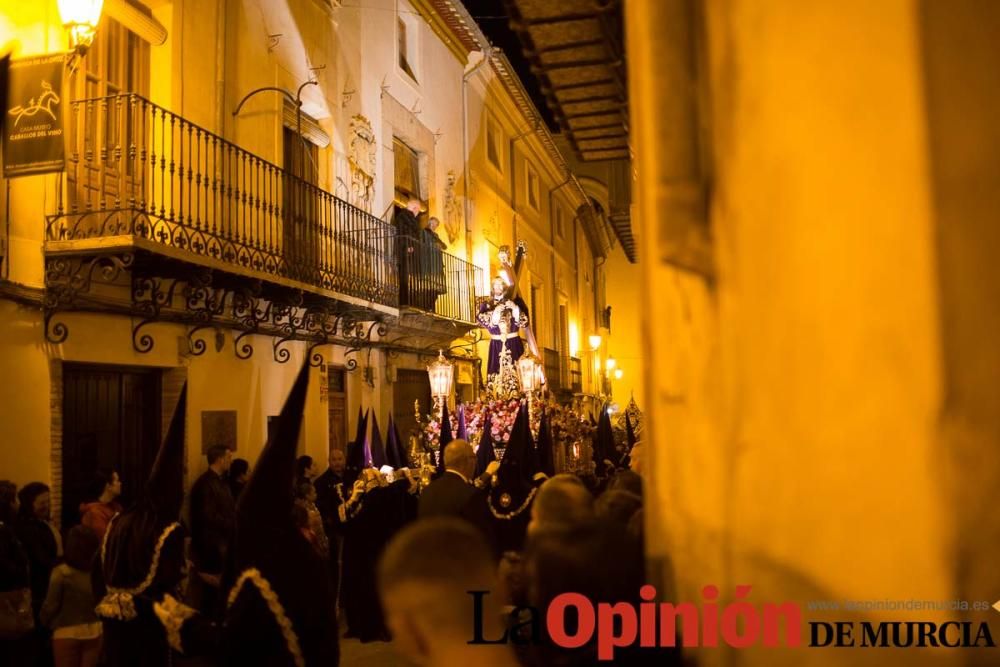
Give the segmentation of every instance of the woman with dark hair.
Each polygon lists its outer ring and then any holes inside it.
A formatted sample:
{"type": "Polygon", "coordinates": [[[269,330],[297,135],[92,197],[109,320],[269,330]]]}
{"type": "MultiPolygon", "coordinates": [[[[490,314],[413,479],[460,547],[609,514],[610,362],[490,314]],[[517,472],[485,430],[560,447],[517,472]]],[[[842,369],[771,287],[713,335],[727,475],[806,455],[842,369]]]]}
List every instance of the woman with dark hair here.
{"type": "Polygon", "coordinates": [[[122,486],[119,474],[115,471],[108,469],[101,469],[95,475],[91,490],[92,501],[81,504],[80,508],[82,524],[90,528],[97,534],[98,538],[103,539],[109,523],[114,516],[123,510],[117,499],[121,493],[122,486]]]}
{"type": "Polygon", "coordinates": [[[52,644],[55,667],[92,667],[96,665],[100,654],[102,631],[101,624],[95,612],[96,601],[92,586],[91,571],[99,544],[96,534],[89,528],[79,525],[72,528],[67,535],[65,554],[66,562],[53,569],[47,595],[41,608],[40,621],[53,631],[52,644]]]}
{"type": "Polygon", "coordinates": [[[18,491],[19,510],[15,525],[15,532],[29,559],[33,609],[37,625],[39,611],[47,593],[50,575],[60,556],[61,545],[54,527],[49,523],[50,503],[50,491],[48,486],[40,482],[31,482],[18,491]]]}
{"type": "Polygon", "coordinates": [[[28,557],[14,531],[13,523],[18,505],[16,484],[5,480],[0,482],[0,664],[15,667],[31,665],[34,659],[33,619],[28,557]]]}
{"type": "Polygon", "coordinates": [[[235,458],[231,463],[227,475],[229,485],[234,501],[238,499],[240,493],[246,485],[249,475],[249,462],[241,458],[235,458]]]}

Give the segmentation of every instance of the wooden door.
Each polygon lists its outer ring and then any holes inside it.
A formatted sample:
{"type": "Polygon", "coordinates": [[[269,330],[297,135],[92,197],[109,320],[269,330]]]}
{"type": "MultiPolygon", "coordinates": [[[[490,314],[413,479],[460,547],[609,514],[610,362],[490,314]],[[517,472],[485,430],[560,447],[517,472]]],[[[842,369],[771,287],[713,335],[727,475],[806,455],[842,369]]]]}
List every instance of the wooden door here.
{"type": "Polygon", "coordinates": [[[327,370],[328,431],[330,449],[338,449],[346,452],[347,434],[347,399],[345,369],[329,366],[327,370]]]}
{"type": "Polygon", "coordinates": [[[126,507],[137,500],[147,479],[158,450],[161,436],[161,387],[160,370],[113,367],[82,364],[66,364],[63,369],[62,526],[67,527],[79,523],[79,503],[89,500],[94,476],[100,468],[118,471],[122,481],[122,504],[126,507]]]}
{"type": "Polygon", "coordinates": [[[320,202],[316,190],[318,179],[318,147],[296,133],[293,129],[283,126],[283,161],[286,174],[283,193],[283,249],[290,276],[305,282],[315,282],[318,278],[320,238],[318,224],[320,202]]]}
{"type": "Polygon", "coordinates": [[[419,400],[421,413],[425,418],[432,408],[430,388],[427,372],[423,370],[415,370],[399,369],[393,387],[393,419],[397,426],[403,446],[406,447],[411,433],[416,427],[417,423],[414,414],[414,401],[419,400]]]}

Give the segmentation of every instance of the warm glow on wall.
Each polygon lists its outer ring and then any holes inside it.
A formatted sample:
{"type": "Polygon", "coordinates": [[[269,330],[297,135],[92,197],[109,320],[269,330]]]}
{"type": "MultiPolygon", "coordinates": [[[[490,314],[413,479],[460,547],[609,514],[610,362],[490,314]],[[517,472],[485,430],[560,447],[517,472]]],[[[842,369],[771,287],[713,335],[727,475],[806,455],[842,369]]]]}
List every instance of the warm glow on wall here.
{"type": "Polygon", "coordinates": [[[490,271],[490,246],[487,241],[483,241],[473,250],[473,263],[477,266],[483,268],[480,278],[480,282],[476,287],[476,296],[487,296],[490,292],[490,284],[491,280],[490,271]]]}
{"type": "Polygon", "coordinates": [[[579,328],[576,322],[571,321],[568,328],[569,344],[569,353],[571,357],[577,357],[580,349],[580,335],[579,328]]]}
{"type": "Polygon", "coordinates": [[[596,351],[600,347],[602,340],[600,335],[593,334],[595,335],[590,335],[588,340],[590,345],[591,351],[596,351]]]}

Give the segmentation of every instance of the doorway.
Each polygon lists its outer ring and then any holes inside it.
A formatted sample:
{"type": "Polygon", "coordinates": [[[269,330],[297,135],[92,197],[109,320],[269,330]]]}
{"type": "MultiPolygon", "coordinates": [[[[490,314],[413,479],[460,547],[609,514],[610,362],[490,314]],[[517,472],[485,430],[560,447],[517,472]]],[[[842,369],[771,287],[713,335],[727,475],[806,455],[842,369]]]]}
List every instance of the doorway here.
{"type": "Polygon", "coordinates": [[[99,469],[117,470],[122,481],[121,502],[124,508],[137,501],[147,479],[159,448],[161,433],[161,371],[157,369],[103,366],[86,364],[65,364],[63,368],[63,391],[62,490],[61,525],[65,528],[80,523],[79,505],[94,498],[93,481],[99,469]]]}
{"type": "Polygon", "coordinates": [[[427,372],[423,370],[398,369],[393,392],[393,419],[399,431],[403,446],[407,448],[410,435],[416,430],[417,424],[414,414],[414,402],[419,401],[421,414],[425,416],[430,413],[432,409],[430,389],[427,372]]]}

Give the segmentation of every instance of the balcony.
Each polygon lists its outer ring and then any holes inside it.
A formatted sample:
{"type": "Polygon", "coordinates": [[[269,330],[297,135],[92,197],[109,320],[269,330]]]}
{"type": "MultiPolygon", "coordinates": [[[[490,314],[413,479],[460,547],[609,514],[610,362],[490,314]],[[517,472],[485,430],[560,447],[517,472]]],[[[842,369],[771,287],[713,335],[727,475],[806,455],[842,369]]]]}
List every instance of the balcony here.
{"type": "Polygon", "coordinates": [[[582,383],[581,360],[570,356],[560,355],[559,351],[543,347],[543,362],[549,391],[558,394],[565,396],[582,392],[582,383]]]}
{"type": "Polygon", "coordinates": [[[440,245],[427,237],[417,238],[400,235],[397,239],[397,252],[402,259],[400,263],[400,306],[413,308],[461,323],[474,323],[476,314],[476,302],[475,287],[482,283],[482,269],[444,251],[440,245]]]}
{"type": "MultiPolygon", "coordinates": [[[[47,301],[47,335],[54,343],[65,337],[61,329],[49,330],[49,320],[55,311],[77,310],[81,290],[92,301],[95,282],[131,287],[131,304],[117,311],[143,316],[146,322],[164,318],[189,323],[194,330],[220,325],[243,330],[238,339],[253,332],[289,339],[356,344],[361,322],[393,323],[403,305],[464,326],[463,333],[474,325],[472,289],[478,269],[442,251],[434,255],[441,269],[423,279],[424,265],[398,255],[399,242],[393,226],[136,94],[72,101],[68,126],[68,163],[55,214],[47,217],[45,236],[47,301]],[[419,284],[407,292],[421,297],[400,302],[400,271],[419,284]]],[[[109,300],[102,309],[88,302],[88,310],[115,310],[109,300]]]]}

